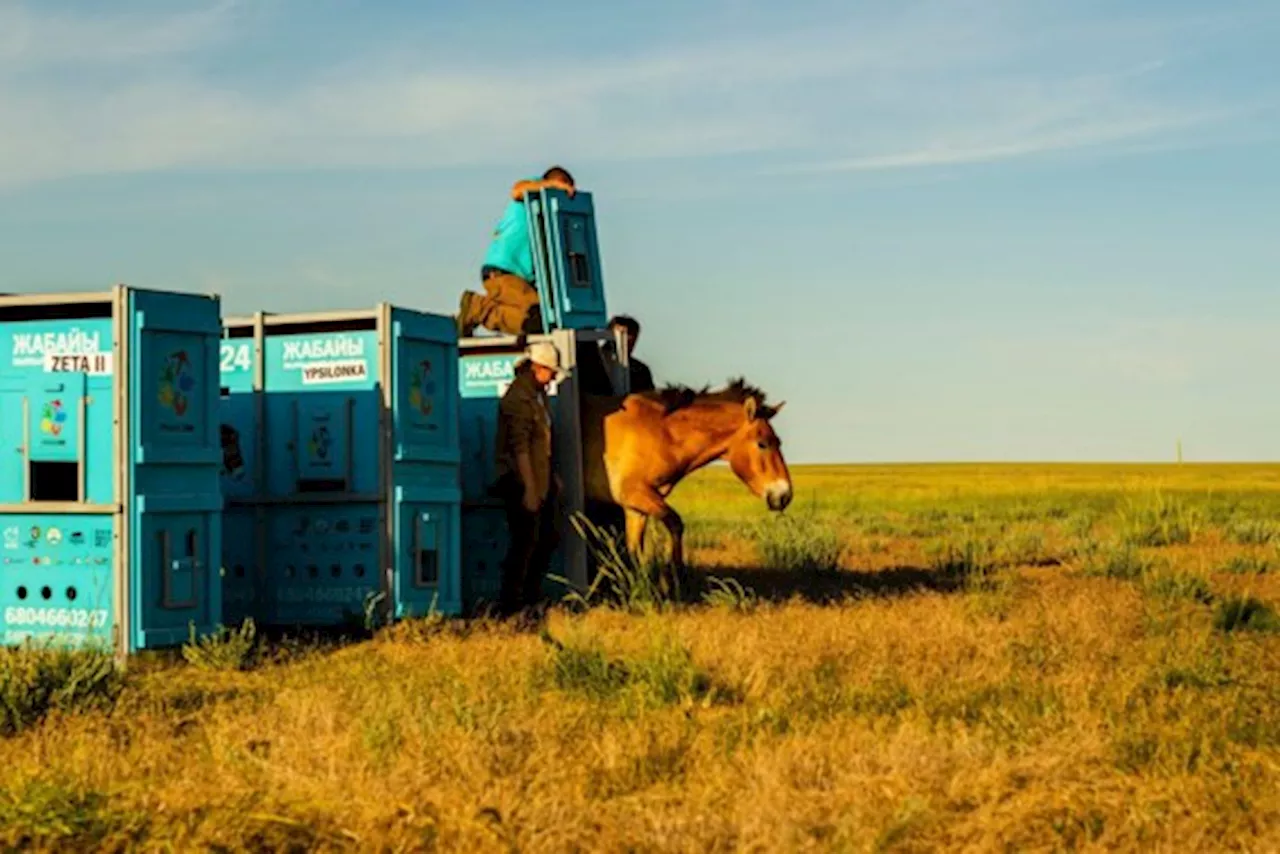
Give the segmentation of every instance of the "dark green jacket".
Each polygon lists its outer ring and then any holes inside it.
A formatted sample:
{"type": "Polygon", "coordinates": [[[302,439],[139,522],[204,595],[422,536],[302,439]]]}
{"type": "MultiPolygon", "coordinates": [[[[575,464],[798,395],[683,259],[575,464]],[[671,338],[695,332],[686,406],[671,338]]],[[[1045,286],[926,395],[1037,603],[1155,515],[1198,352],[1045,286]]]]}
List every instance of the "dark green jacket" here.
{"type": "Polygon", "coordinates": [[[547,395],[539,388],[528,370],[518,370],[513,381],[501,399],[496,437],[496,472],[499,482],[509,475],[520,483],[520,475],[517,459],[518,452],[528,451],[534,476],[534,488],[540,499],[545,499],[550,491],[553,460],[551,430],[549,421],[550,411],[547,395]]]}
{"type": "Polygon", "coordinates": [[[629,360],[630,386],[630,393],[641,393],[656,390],[650,369],[644,362],[632,356],[629,360]]]}

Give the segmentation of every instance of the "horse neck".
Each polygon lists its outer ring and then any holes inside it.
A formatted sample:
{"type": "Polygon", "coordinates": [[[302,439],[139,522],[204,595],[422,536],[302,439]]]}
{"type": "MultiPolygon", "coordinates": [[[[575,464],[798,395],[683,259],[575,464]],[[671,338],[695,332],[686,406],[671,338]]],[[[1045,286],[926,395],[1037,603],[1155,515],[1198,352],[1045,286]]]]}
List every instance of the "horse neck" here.
{"type": "Polygon", "coordinates": [[[675,449],[680,463],[679,467],[682,474],[692,472],[721,458],[727,453],[731,438],[742,425],[744,418],[741,406],[737,404],[711,404],[699,403],[687,409],[672,414],[669,418],[671,434],[675,440],[675,449]]]}

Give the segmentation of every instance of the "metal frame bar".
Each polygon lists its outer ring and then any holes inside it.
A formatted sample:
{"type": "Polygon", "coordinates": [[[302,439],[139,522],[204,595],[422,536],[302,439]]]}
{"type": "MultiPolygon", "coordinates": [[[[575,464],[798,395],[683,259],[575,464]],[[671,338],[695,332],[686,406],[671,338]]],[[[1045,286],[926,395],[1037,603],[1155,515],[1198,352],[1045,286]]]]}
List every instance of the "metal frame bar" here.
{"type": "MultiPolygon", "coordinates": [[[[265,488],[266,409],[265,392],[265,374],[264,313],[259,311],[252,317],[254,364],[252,389],[254,396],[254,482],[258,491],[265,488]]],[[[259,503],[255,508],[254,519],[255,541],[255,564],[252,577],[253,599],[256,607],[265,608],[266,602],[265,598],[268,546],[266,508],[259,503]]],[[[224,332],[228,327],[224,323],[224,332]]]]}
{"type": "Polygon", "coordinates": [[[79,419],[77,449],[78,460],[77,471],[77,494],[76,503],[81,505],[85,502],[87,486],[87,407],[90,401],[88,394],[87,379],[83,391],[79,397],[78,410],[77,414],[79,419]]]}
{"type": "Polygon", "coordinates": [[[22,401],[23,433],[22,458],[22,473],[23,481],[22,496],[23,500],[19,506],[28,507],[31,501],[30,464],[31,460],[30,455],[31,434],[30,423],[30,403],[29,396],[24,394],[22,401]]]}
{"type": "Polygon", "coordinates": [[[224,317],[222,321],[224,331],[233,328],[283,326],[299,324],[359,321],[372,321],[377,322],[379,309],[337,310],[290,313],[283,313],[260,311],[250,315],[236,315],[224,317]]]}
{"type": "Polygon", "coordinates": [[[72,502],[41,502],[36,506],[39,510],[33,511],[32,503],[8,503],[0,504],[0,513],[9,514],[30,514],[34,512],[63,515],[111,515],[120,511],[120,504],[95,504],[72,502]]]}
{"type": "Polygon", "coordinates": [[[62,305],[67,303],[88,304],[113,303],[117,298],[117,289],[126,286],[116,285],[111,290],[98,292],[66,292],[31,294],[8,294],[0,295],[0,308],[54,305],[62,305]]]}
{"type": "Polygon", "coordinates": [[[378,482],[380,537],[380,591],[383,595],[380,609],[384,623],[389,623],[395,615],[394,600],[395,585],[394,570],[396,559],[395,549],[396,507],[395,497],[392,493],[394,481],[394,423],[391,415],[394,405],[392,375],[395,362],[391,344],[393,317],[391,304],[383,300],[376,305],[378,362],[377,368],[380,394],[378,422],[378,447],[379,451],[378,482]]]}
{"type": "Polygon", "coordinates": [[[113,287],[113,359],[112,390],[114,405],[114,454],[116,463],[113,476],[114,498],[117,508],[115,529],[114,642],[117,658],[122,666],[127,661],[131,643],[133,622],[131,608],[132,588],[129,544],[131,540],[132,526],[130,518],[133,508],[130,497],[132,475],[130,463],[132,447],[132,419],[129,411],[127,381],[133,356],[129,338],[131,328],[128,289],[123,284],[113,287]]]}

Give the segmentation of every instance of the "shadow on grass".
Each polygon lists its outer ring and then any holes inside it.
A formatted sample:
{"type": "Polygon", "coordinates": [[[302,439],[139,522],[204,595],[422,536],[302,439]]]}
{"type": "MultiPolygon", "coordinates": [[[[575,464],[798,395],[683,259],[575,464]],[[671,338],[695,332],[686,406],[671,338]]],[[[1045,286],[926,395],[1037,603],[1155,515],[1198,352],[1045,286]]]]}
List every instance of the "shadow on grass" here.
{"type": "Polygon", "coordinates": [[[848,599],[903,597],[921,592],[955,593],[962,590],[966,582],[965,574],[945,569],[933,569],[914,566],[899,566],[869,571],[847,570],[815,572],[803,572],[757,567],[716,566],[690,569],[690,578],[696,589],[687,592],[685,599],[691,601],[702,596],[709,588],[709,579],[731,580],[754,593],[759,600],[778,603],[796,599],[818,605],[836,604],[848,599]]]}

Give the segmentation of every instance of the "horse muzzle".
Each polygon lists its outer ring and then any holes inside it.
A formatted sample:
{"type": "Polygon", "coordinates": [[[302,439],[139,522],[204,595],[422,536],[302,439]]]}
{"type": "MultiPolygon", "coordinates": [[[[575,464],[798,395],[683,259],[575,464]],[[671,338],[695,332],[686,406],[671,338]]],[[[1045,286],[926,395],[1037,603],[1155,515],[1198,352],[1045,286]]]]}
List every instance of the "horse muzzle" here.
{"type": "Polygon", "coordinates": [[[793,495],[792,484],[788,481],[775,481],[766,488],[765,493],[766,502],[771,511],[778,512],[784,510],[791,502],[793,495]]]}

